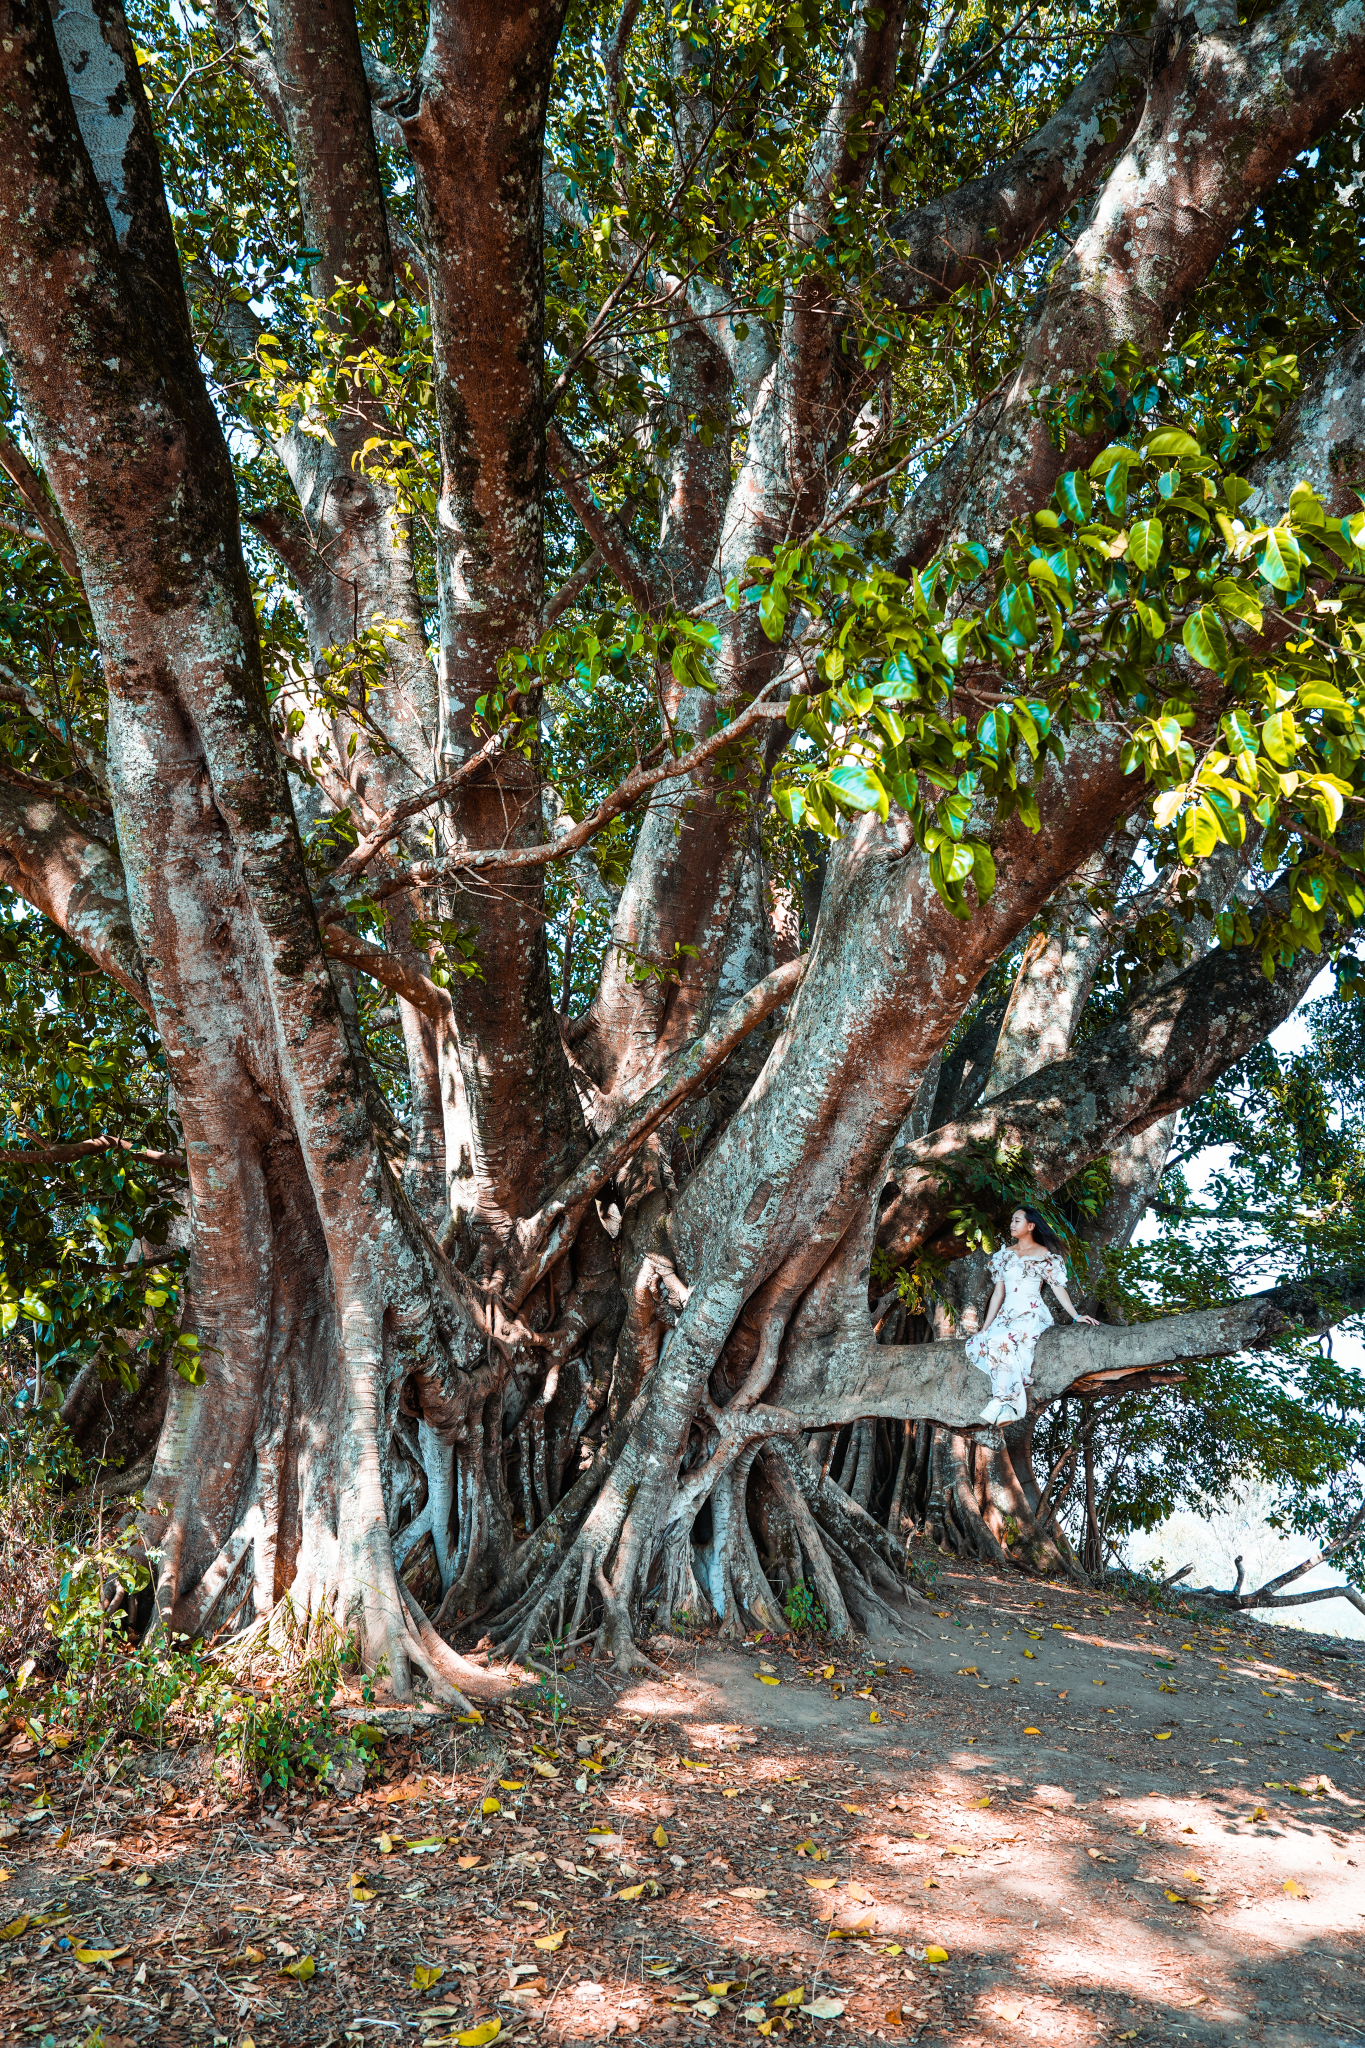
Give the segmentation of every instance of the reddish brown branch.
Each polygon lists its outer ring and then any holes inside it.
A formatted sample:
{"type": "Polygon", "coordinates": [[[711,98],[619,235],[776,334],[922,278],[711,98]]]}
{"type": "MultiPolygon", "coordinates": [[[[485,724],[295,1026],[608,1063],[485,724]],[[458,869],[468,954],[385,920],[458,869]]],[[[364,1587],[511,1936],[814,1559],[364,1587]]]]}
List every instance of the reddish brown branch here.
{"type": "Polygon", "coordinates": [[[728,745],[740,739],[767,720],[785,717],[785,705],[764,700],[761,695],[729,724],[718,729],[684,756],[674,758],[653,769],[636,768],[594,812],[554,840],[517,848],[461,848],[438,863],[423,863],[393,877],[374,892],[379,899],[416,886],[428,886],[471,870],[481,872],[533,869],[569,857],[660,783],[692,774],[728,745]]]}
{"type": "Polygon", "coordinates": [[[0,468],[9,478],[23,499],[41,532],[66,573],[78,584],[82,582],[78,559],[71,538],[49,501],[41,477],[11,438],[0,427],[0,468]]]}
{"type": "Polygon", "coordinates": [[[409,969],[393,954],[367,945],[336,923],[323,925],[322,934],[328,955],[360,970],[437,1022],[442,1022],[449,1002],[449,996],[431,980],[409,969]]]}
{"type": "Polygon", "coordinates": [[[67,1144],[0,1149],[0,1166],[58,1166],[113,1152],[149,1165],[184,1169],[184,1154],[137,1147],[125,1140],[110,1135],[67,1144]]]}

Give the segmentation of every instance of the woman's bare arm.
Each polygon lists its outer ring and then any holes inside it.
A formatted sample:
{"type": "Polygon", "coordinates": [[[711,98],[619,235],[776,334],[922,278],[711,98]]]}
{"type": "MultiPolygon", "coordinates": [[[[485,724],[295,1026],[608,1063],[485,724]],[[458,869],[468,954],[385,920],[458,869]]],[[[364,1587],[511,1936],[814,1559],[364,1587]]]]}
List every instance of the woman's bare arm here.
{"type": "Polygon", "coordinates": [[[1003,1281],[997,1281],[992,1293],[984,1320],[980,1327],[982,1332],[988,1327],[996,1315],[1003,1301],[1005,1289],[1003,1281]]]}
{"type": "Polygon", "coordinates": [[[1064,1286],[1053,1282],[1053,1291],[1066,1313],[1071,1316],[1074,1322],[1095,1326],[1098,1326],[1097,1318],[1079,1313],[1075,1308],[1064,1286]]]}

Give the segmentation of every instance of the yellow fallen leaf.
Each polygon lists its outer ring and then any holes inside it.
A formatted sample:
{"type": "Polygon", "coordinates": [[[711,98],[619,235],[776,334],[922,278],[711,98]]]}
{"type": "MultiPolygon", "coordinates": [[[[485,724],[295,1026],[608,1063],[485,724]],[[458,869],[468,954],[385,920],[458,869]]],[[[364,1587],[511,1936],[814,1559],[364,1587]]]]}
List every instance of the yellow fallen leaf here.
{"type": "Polygon", "coordinates": [[[839,1880],[835,1877],[816,1877],[807,1875],[805,1879],[808,1886],[818,1890],[827,1890],[837,1887],[839,1880]]]}
{"type": "Polygon", "coordinates": [[[419,1990],[429,1990],[442,1979],[446,1973],[442,1965],[431,1965],[417,1964],[413,1969],[412,1988],[419,1990]]]}
{"type": "Polygon", "coordinates": [[[436,1852],[445,1846],[444,1838],[434,1837],[408,1841],[407,1846],[410,1852],[419,1854],[436,1852]]]}
{"type": "Polygon", "coordinates": [[[662,1849],[668,1847],[669,1837],[663,1826],[659,1823],[653,1832],[652,1839],[655,1845],[662,1849]]]}
{"type": "Polygon", "coordinates": [[[621,1889],[616,1895],[618,1899],[629,1901],[637,1899],[643,1894],[645,1887],[642,1883],[621,1889]]]}
{"type": "Polygon", "coordinates": [[[772,2004],[776,2007],[792,2008],[801,2006],[804,2001],[804,1986],[797,1986],[785,1993],[778,1996],[772,2000],[772,2004]]]}
{"type": "Polygon", "coordinates": [[[823,1674],[824,1679],[829,1680],[834,1677],[835,1667],[831,1664],[823,1668],[823,1674]]]}
{"type": "Polygon", "coordinates": [[[355,1904],[365,1904],[373,1901],[376,1896],[375,1891],[362,1885],[356,1885],[351,1888],[350,1895],[351,1901],[355,1904]]]}
{"type": "Polygon", "coordinates": [[[880,1724],[881,1717],[878,1711],[874,1707],[869,1714],[869,1720],[870,1724],[880,1724]]]}
{"type": "Polygon", "coordinates": [[[713,1767],[708,1763],[696,1761],[683,1757],[680,1760],[685,1768],[697,1770],[709,1770],[713,1767]]]}
{"type": "Polygon", "coordinates": [[[486,2044],[493,2042],[498,2036],[501,2030],[501,2022],[495,2018],[475,2027],[457,2034],[455,2038],[460,2048],[486,2048],[486,2044]]]}
{"type": "Polygon", "coordinates": [[[846,1802],[840,1802],[844,1811],[854,1814],[862,1814],[865,1810],[860,1806],[846,1802]]]}
{"type": "Polygon", "coordinates": [[[924,1962],[938,1965],[949,1961],[948,1952],[940,1947],[934,1946],[926,1946],[924,1953],[924,1962]]]}
{"type": "Polygon", "coordinates": [[[722,1797],[728,1799],[732,1799],[739,1796],[739,1788],[722,1788],[722,1797]]]}
{"type": "Polygon", "coordinates": [[[1253,1821],[1264,1819],[1266,1816],[1266,1808],[1258,1806],[1253,1811],[1250,1817],[1253,1821]]]}
{"type": "Polygon", "coordinates": [[[1283,1882],[1282,1889],[1287,1895],[1297,1898],[1305,1898],[1309,1896],[1308,1892],[1290,1877],[1283,1882]]]}
{"type": "Polygon", "coordinates": [[[387,1856],[393,1853],[395,1848],[395,1841],[389,1834],[383,1833],[376,1838],[376,1843],[381,1855],[387,1856]]]}
{"type": "Polygon", "coordinates": [[[151,1882],[151,1874],[144,1870],[136,1873],[131,1881],[135,1888],[146,1888],[151,1882]]]}
{"type": "Polygon", "coordinates": [[[309,1981],[315,1975],[316,1967],[314,1959],[310,1956],[305,1956],[283,1966],[282,1973],[302,1983],[309,1981]]]}
{"type": "Polygon", "coordinates": [[[1156,1731],[1154,1739],[1158,1741],[1165,1741],[1171,1739],[1171,1731],[1156,1731]]]}
{"type": "Polygon", "coordinates": [[[1037,1727],[1029,1726],[1022,1731],[1026,1735],[1039,1735],[1041,1731],[1037,1727]]]}
{"type": "Polygon", "coordinates": [[[511,1781],[500,1778],[499,1783],[502,1789],[515,1790],[519,1790],[524,1789],[524,1781],[511,1781]]]}
{"type": "Polygon", "coordinates": [[[0,1929],[0,1940],[13,1940],[22,1936],[30,1924],[30,1915],[22,1914],[0,1929]]]}
{"type": "Polygon", "coordinates": [[[481,1810],[485,1817],[499,1813],[501,1809],[501,1802],[494,1796],[490,1795],[483,1800],[481,1810]]]}
{"type": "Polygon", "coordinates": [[[1024,1657],[1031,1660],[1035,1658],[1036,1653],[1026,1648],[1023,1652],[1024,1657]]]}
{"type": "Polygon", "coordinates": [[[899,2006],[887,2012],[884,2016],[885,2023],[898,2026],[902,2024],[902,2008],[899,2006]]]}
{"type": "Polygon", "coordinates": [[[534,1945],[543,1952],[553,1952],[561,1946],[565,1938],[565,1930],[561,1929],[534,1938],[534,1945]]]}
{"type": "Polygon", "coordinates": [[[128,1952],[127,1945],[116,1948],[89,1948],[75,1947],[72,1951],[77,1961],[87,1964],[102,1963],[106,1964],[115,1958],[128,1952]]]}
{"type": "Polygon", "coordinates": [[[716,1997],[726,1997],[731,1987],[731,1982],[737,1980],[725,1980],[717,1982],[708,1982],[706,1987],[708,1992],[716,1997]]]}
{"type": "Polygon", "coordinates": [[[532,1763],[533,1772],[541,1778],[547,1780],[557,1780],[560,1774],[554,1766],[544,1761],[537,1760],[532,1763]]]}
{"type": "Polygon", "coordinates": [[[779,1678],[761,1673],[758,1674],[760,1681],[766,1685],[772,1686],[776,1686],[780,1684],[779,1678]]]}
{"type": "Polygon", "coordinates": [[[243,1952],[243,1960],[252,1963],[259,1963],[265,1960],[264,1951],[248,1945],[243,1952]]]}
{"type": "Polygon", "coordinates": [[[973,1802],[973,1806],[984,1809],[990,1807],[992,1801],[990,1796],[987,1796],[973,1802]]]}

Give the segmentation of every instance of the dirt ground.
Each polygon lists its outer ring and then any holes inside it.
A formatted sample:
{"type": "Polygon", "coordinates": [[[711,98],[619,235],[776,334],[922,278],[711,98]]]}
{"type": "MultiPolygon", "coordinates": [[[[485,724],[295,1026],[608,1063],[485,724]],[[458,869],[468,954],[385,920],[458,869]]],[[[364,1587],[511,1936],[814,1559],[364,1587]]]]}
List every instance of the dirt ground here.
{"type": "Polygon", "coordinates": [[[87,1776],[13,1738],[1,1771],[0,2039],[60,2048],[70,2043],[293,2043],[590,2042],[630,2034],[678,2042],[794,2035],[812,2041],[1272,2043],[1278,2048],[1344,2048],[1365,2041],[1365,1649],[1289,1631],[1206,1620],[961,1566],[940,1571],[924,1637],[858,1645],[653,1641],[667,1676],[629,1684],[580,1661],[538,1692],[490,1673],[476,1720],[389,1711],[380,1774],[356,1797],[311,1797],[275,1807],[225,1793],[209,1751],[132,1749],[87,1776]]]}

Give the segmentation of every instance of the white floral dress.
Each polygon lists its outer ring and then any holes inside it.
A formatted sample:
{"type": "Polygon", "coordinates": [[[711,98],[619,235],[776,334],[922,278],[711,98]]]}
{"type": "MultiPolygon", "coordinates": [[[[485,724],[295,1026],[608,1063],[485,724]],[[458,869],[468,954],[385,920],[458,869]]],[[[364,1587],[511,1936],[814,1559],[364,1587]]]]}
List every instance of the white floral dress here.
{"type": "Polygon", "coordinates": [[[1004,1301],[988,1328],[967,1338],[965,1347],[971,1363],[990,1373],[994,1397],[1019,1406],[1031,1369],[1037,1339],[1054,1321],[1040,1294],[1041,1285],[1045,1280],[1055,1288],[1067,1287],[1066,1261],[1056,1253],[1024,1258],[1010,1247],[1002,1247],[991,1256],[990,1269],[993,1281],[1004,1281],[1004,1301]]]}

